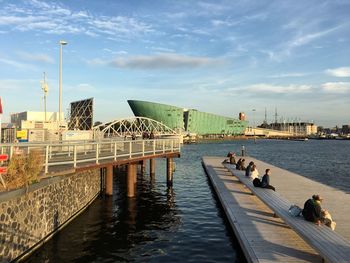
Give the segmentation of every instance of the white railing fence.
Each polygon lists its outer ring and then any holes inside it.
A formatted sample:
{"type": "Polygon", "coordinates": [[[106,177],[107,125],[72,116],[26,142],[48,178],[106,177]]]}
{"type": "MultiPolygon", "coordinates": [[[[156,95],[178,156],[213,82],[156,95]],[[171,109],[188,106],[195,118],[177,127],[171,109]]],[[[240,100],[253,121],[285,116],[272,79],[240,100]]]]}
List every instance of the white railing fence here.
{"type": "Polygon", "coordinates": [[[171,138],[148,140],[128,140],[124,141],[119,138],[115,139],[107,139],[96,141],[68,141],[45,143],[27,143],[5,144],[1,144],[1,154],[9,154],[9,160],[15,155],[23,155],[28,154],[32,151],[38,152],[43,161],[43,165],[45,173],[48,173],[50,168],[64,165],[74,168],[80,165],[89,164],[99,164],[104,161],[115,161],[119,159],[128,159],[164,153],[180,152],[180,138],[176,137],[171,138]]]}

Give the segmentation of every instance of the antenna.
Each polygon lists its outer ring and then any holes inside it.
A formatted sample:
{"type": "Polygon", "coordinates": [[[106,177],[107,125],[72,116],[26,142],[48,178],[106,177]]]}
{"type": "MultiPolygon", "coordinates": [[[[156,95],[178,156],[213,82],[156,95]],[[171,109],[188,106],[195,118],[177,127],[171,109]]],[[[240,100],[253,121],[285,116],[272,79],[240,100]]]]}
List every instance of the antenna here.
{"type": "Polygon", "coordinates": [[[46,104],[46,99],[48,91],[48,86],[46,82],[46,74],[47,73],[43,72],[43,76],[44,80],[42,81],[41,82],[41,87],[44,93],[44,106],[45,118],[45,122],[47,121],[47,117],[46,104]]]}
{"type": "Polygon", "coordinates": [[[264,124],[267,124],[267,110],[265,106],[265,113],[264,120],[264,124]]]}
{"type": "Polygon", "coordinates": [[[277,107],[275,107],[275,124],[277,124],[277,120],[278,116],[277,111],[277,107]]]}

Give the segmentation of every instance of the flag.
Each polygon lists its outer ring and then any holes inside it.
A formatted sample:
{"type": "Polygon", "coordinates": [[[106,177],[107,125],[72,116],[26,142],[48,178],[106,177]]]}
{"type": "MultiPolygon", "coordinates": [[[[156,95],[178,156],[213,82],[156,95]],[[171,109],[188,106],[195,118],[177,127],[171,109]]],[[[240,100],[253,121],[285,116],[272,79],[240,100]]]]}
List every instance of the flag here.
{"type": "Polygon", "coordinates": [[[3,114],[2,103],[1,96],[0,99],[0,114],[3,114]]]}

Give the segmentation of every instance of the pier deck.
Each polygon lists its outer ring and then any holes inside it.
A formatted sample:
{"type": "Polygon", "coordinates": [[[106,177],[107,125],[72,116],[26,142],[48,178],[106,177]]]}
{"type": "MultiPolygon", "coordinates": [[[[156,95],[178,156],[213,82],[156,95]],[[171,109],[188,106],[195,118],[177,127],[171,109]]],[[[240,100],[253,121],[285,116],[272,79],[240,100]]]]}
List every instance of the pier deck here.
{"type": "Polygon", "coordinates": [[[275,186],[278,192],[292,203],[296,204],[302,208],[306,200],[310,198],[314,194],[319,194],[323,197],[322,208],[327,209],[331,214],[333,219],[337,224],[335,231],[346,239],[350,241],[350,195],[340,190],[312,180],[300,175],[283,169],[250,157],[245,157],[247,165],[251,160],[255,163],[261,176],[263,175],[266,168],[270,168],[271,172],[270,181],[271,185],[275,186]]]}
{"type": "MultiPolygon", "coordinates": [[[[246,256],[248,262],[322,262],[321,257],[292,230],[279,218],[273,218],[273,212],[257,197],[249,193],[252,193],[237,180],[221,163],[224,158],[212,157],[203,157],[203,163],[209,177],[225,211],[225,212],[246,256]]],[[[271,165],[260,163],[255,159],[260,172],[265,166],[271,168],[273,173],[281,172],[271,165]]],[[[275,182],[273,175],[271,183],[275,182]]],[[[276,186],[279,190],[279,185],[276,181],[276,186]]]]}

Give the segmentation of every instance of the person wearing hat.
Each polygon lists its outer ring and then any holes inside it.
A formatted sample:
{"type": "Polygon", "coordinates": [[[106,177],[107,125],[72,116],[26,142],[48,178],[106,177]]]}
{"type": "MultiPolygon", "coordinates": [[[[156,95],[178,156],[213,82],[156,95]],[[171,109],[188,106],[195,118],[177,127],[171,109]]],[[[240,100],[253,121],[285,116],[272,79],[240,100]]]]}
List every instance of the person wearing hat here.
{"type": "Polygon", "coordinates": [[[312,198],[307,200],[304,205],[304,210],[303,208],[302,214],[305,219],[305,220],[316,223],[318,225],[320,225],[322,217],[322,212],[321,203],[323,199],[322,198],[320,195],[313,195],[312,198]]]}

